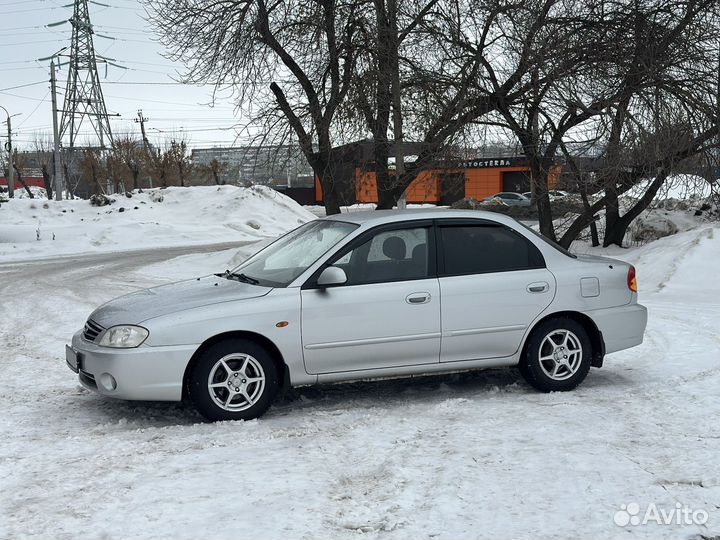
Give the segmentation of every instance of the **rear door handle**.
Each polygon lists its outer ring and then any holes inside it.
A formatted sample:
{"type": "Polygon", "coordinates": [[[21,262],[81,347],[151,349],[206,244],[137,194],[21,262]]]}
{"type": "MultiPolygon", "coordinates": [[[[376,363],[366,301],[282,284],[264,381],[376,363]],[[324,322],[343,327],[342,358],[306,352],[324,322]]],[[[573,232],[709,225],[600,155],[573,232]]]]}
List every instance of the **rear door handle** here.
{"type": "Polygon", "coordinates": [[[540,293],[545,292],[549,290],[549,284],[546,282],[535,282],[527,285],[527,291],[531,293],[540,293]]]}
{"type": "Polygon", "coordinates": [[[430,293],[426,292],[420,292],[416,293],[412,293],[406,297],[406,302],[410,304],[424,304],[429,302],[431,298],[430,293]]]}

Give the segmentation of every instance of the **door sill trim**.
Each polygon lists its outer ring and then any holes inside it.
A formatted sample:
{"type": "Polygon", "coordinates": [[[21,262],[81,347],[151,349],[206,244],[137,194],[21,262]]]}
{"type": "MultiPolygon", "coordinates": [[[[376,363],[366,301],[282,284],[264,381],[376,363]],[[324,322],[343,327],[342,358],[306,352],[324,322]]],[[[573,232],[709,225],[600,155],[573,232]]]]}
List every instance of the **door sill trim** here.
{"type": "Polygon", "coordinates": [[[526,330],[526,325],[509,325],[507,326],[494,327],[474,329],[455,330],[443,332],[441,337],[453,337],[491,333],[497,333],[526,330]]]}
{"type": "Polygon", "coordinates": [[[304,346],[304,349],[311,350],[357,346],[379,344],[421,340],[430,339],[436,339],[442,337],[440,332],[417,334],[363,339],[333,342],[310,344],[304,346]]]}

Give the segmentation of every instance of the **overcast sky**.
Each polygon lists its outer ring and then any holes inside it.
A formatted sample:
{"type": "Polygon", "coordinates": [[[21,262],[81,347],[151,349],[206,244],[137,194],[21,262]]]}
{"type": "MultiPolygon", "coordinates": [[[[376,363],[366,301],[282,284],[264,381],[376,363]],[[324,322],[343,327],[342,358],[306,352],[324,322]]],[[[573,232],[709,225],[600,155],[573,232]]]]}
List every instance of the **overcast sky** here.
{"type": "MultiPolygon", "coordinates": [[[[91,19],[96,33],[94,41],[96,52],[114,59],[128,70],[98,65],[108,113],[118,113],[121,117],[110,117],[113,134],[139,132],[139,126],[133,122],[139,108],[149,120],[146,125],[150,139],[159,141],[184,132],[192,147],[227,146],[236,141],[236,131],[231,128],[237,124],[232,100],[217,97],[214,108],[207,105],[212,99],[211,87],[188,86],[174,83],[183,67],[163,58],[164,47],[156,42],[152,31],[144,19],[144,10],[137,0],[97,0],[112,5],[108,8],[90,4],[91,19]],[[106,40],[99,35],[116,38],[106,40]]],[[[0,104],[13,114],[23,113],[12,119],[14,141],[17,147],[28,147],[38,133],[52,134],[51,100],[49,86],[49,61],[38,62],[37,59],[49,56],[71,43],[71,24],[48,28],[47,24],[69,19],[72,14],[72,7],[61,7],[71,0],[0,0],[0,104]]],[[[65,66],[58,73],[58,101],[61,108],[67,71],[65,66]]],[[[6,141],[6,127],[3,123],[0,130],[0,141],[6,141]]],[[[91,128],[83,123],[83,133],[91,128]]],[[[6,118],[0,109],[1,123],[6,118]]]]}

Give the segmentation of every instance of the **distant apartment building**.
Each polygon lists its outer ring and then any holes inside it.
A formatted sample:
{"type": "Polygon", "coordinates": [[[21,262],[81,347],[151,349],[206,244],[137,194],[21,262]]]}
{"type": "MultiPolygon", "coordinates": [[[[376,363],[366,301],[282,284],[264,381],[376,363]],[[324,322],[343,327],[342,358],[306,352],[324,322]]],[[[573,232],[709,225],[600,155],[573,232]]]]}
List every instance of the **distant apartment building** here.
{"type": "Polygon", "coordinates": [[[299,148],[293,145],[265,145],[257,146],[217,147],[191,150],[191,158],[194,166],[208,166],[216,159],[223,167],[220,179],[227,183],[244,185],[255,184],[298,187],[304,185],[313,186],[313,174],[310,166],[299,148]]]}

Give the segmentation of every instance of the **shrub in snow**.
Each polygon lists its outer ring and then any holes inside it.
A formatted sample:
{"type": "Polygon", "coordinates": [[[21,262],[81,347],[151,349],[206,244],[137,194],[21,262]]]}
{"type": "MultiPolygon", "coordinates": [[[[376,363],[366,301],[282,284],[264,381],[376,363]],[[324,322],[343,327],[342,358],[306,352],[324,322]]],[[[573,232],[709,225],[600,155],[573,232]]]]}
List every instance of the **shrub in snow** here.
{"type": "Polygon", "coordinates": [[[634,241],[639,242],[649,242],[664,237],[676,234],[678,231],[678,227],[674,222],[667,218],[650,216],[643,218],[638,218],[633,224],[631,230],[631,236],[634,241]]]}
{"type": "Polygon", "coordinates": [[[89,200],[91,205],[96,206],[105,206],[110,204],[115,201],[103,194],[97,194],[91,196],[89,200]]]}
{"type": "Polygon", "coordinates": [[[152,202],[156,203],[160,203],[163,202],[164,198],[163,194],[158,191],[155,191],[150,194],[150,198],[152,202]]]}
{"type": "Polygon", "coordinates": [[[451,204],[451,208],[456,209],[471,209],[475,210],[478,209],[482,209],[482,203],[476,199],[472,198],[463,198],[451,204]]]}

